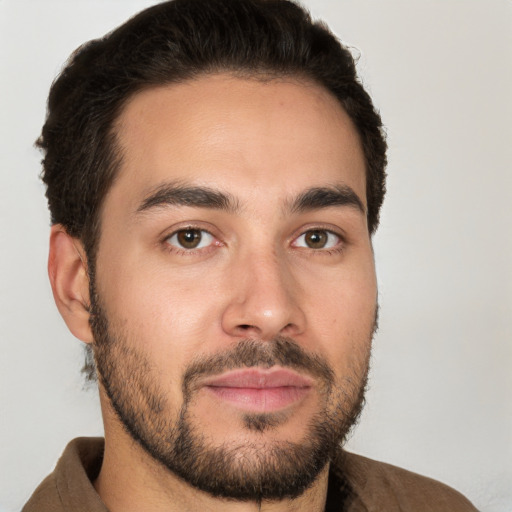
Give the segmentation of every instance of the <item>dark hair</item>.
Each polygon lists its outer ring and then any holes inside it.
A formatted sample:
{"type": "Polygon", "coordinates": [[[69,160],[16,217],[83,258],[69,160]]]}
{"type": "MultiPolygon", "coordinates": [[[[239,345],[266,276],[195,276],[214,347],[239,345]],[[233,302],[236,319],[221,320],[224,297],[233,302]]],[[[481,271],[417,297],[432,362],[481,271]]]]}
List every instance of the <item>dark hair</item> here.
{"type": "Polygon", "coordinates": [[[49,95],[47,119],[37,144],[44,152],[42,179],[47,186],[47,194],[52,223],[61,223],[70,235],[81,239],[87,252],[89,264],[93,264],[99,235],[101,206],[114,178],[122,157],[117,147],[114,124],[127,100],[137,92],[149,87],[185,81],[206,73],[225,72],[267,78],[289,76],[316,82],[336,96],[354,123],[360,135],[367,165],[367,194],[369,231],[373,233],[378,225],[379,213],[385,191],[386,144],[379,114],[375,111],[370,98],[358,80],[352,55],[323,24],[313,22],[304,9],[289,0],[175,0],[156,5],[143,11],[103,38],[88,42],[74,52],[63,71],[53,84],[49,95]]]}

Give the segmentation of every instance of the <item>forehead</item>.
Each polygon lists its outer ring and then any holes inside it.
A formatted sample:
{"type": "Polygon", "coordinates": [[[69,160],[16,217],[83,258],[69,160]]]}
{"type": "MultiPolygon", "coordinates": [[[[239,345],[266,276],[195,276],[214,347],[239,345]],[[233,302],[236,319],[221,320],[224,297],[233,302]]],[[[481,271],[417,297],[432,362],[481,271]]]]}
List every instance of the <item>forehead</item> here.
{"type": "Polygon", "coordinates": [[[292,194],[312,186],[345,184],[353,188],[365,205],[365,164],[359,137],[353,124],[337,99],[321,86],[303,81],[278,79],[263,81],[223,75],[209,75],[187,82],[149,89],[137,94],[127,103],[116,124],[117,135],[123,157],[120,173],[114,185],[127,201],[169,181],[183,181],[227,189],[242,198],[262,194],[280,197],[286,192],[292,194]]]}

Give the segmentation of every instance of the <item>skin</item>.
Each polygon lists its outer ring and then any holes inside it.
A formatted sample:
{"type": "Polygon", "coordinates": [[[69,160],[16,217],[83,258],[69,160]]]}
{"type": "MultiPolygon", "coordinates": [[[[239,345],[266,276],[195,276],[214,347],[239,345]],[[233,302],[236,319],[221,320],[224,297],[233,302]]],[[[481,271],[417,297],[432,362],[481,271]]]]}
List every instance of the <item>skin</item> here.
{"type": "MultiPolygon", "coordinates": [[[[184,370],[198,354],[213,355],[232,347],[243,338],[267,342],[278,336],[288,336],[308,352],[328,361],[339,383],[349,375],[360,386],[367,368],[376,308],[377,292],[372,247],[366,219],[365,164],[361,145],[353,124],[336,99],[319,85],[291,80],[260,81],[216,74],[181,84],[147,90],[132,97],[115,125],[123,156],[120,172],[105,200],[101,218],[102,227],[96,266],[96,286],[106,313],[114,328],[128,334],[125,341],[147,359],[170,405],[170,420],[176,417],[183,401],[181,385],[184,370]],[[159,186],[177,183],[219,190],[235,199],[236,209],[226,209],[168,205],[140,210],[143,203],[159,186]],[[290,206],[294,199],[313,187],[348,187],[359,198],[363,209],[348,204],[294,211],[290,206]],[[180,249],[173,234],[190,226],[210,232],[200,249],[180,249]],[[308,248],[304,233],[316,228],[328,233],[328,248],[308,248]]],[[[126,433],[100,385],[106,444],[104,463],[95,486],[110,511],[182,511],[323,510],[327,487],[328,466],[300,498],[276,502],[242,503],[215,498],[192,487],[158,464],[126,433]]],[[[308,420],[319,411],[319,394],[314,382],[306,396],[283,407],[285,421],[264,434],[244,428],[241,407],[216,398],[204,390],[197,393],[189,408],[208,441],[218,444],[301,442],[308,420]]],[[[52,228],[49,271],[57,305],[73,334],[88,344],[94,341],[89,325],[87,263],[83,248],[58,225],[52,228]]]]}

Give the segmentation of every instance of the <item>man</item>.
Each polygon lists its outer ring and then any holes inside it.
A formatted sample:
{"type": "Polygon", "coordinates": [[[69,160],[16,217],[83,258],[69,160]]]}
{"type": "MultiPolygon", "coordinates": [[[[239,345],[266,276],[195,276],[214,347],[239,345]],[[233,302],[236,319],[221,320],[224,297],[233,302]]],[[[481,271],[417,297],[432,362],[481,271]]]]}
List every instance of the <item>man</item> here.
{"type": "Polygon", "coordinates": [[[71,332],[89,346],[87,369],[92,379],[97,372],[106,439],[80,439],[70,442],[56,468],[29,500],[23,511],[238,510],[355,511],[364,510],[465,511],[476,510],[462,495],[433,480],[341,451],[341,446],[362,408],[372,337],[377,325],[377,292],[371,238],[377,226],[384,193],[386,150],[380,117],[357,79],[352,56],[322,25],[314,24],[300,7],[284,0],[174,0],[146,10],[103,39],[90,42],[77,51],[50,91],[48,115],[39,144],[45,153],[43,175],[52,218],[49,273],[56,303],[71,332]]]}

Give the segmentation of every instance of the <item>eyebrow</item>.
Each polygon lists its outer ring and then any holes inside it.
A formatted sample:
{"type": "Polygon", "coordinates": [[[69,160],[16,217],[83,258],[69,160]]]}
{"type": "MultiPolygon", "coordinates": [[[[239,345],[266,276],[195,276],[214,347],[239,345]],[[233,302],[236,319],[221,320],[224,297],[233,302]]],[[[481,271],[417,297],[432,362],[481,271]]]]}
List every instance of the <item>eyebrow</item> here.
{"type": "Polygon", "coordinates": [[[138,213],[161,207],[170,206],[184,206],[205,208],[230,211],[234,212],[239,210],[239,204],[237,200],[229,194],[203,186],[190,186],[174,183],[167,183],[157,187],[145,197],[141,204],[137,209],[138,213]]]}
{"type": "Polygon", "coordinates": [[[327,208],[333,206],[347,206],[352,207],[360,211],[361,213],[366,214],[366,209],[362,201],[354,191],[349,187],[345,185],[336,185],[338,186],[318,187],[312,188],[307,190],[291,201],[288,207],[291,212],[296,213],[301,213],[313,210],[327,208]]]}
{"type": "MultiPolygon", "coordinates": [[[[241,208],[238,200],[228,193],[202,186],[193,186],[177,183],[165,183],[154,188],[143,200],[137,209],[137,213],[167,206],[184,206],[222,210],[232,212],[238,212],[241,208]]],[[[366,215],[366,210],[360,198],[351,188],[345,185],[336,185],[338,186],[315,187],[308,189],[294,198],[285,203],[285,210],[295,213],[301,213],[336,206],[351,206],[366,215]]]]}

